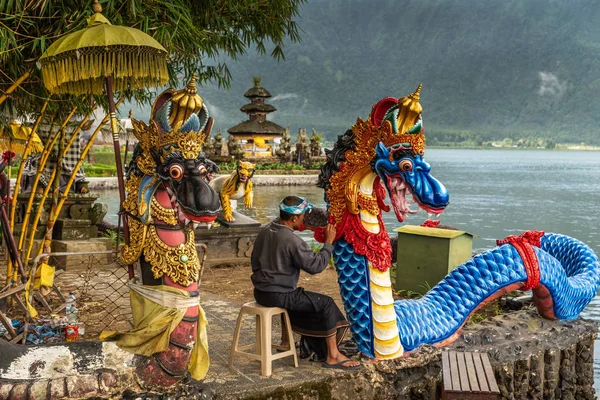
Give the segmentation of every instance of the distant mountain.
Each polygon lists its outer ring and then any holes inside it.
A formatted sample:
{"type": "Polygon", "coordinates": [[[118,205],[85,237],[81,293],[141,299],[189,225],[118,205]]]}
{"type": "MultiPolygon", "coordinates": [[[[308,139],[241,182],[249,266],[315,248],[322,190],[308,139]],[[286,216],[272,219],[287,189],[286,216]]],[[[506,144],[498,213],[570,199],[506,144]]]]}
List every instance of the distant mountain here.
{"type": "Polygon", "coordinates": [[[279,109],[271,119],[284,126],[290,124],[294,135],[298,127],[315,128],[330,140],[353,124],[358,116],[366,118],[373,103],[386,96],[402,96],[411,93],[421,81],[423,85],[421,98],[426,133],[440,141],[451,141],[458,137],[481,140],[501,140],[505,138],[551,138],[559,142],[600,144],[600,2],[592,0],[311,0],[302,7],[298,22],[303,31],[301,43],[288,45],[285,50],[287,61],[278,63],[269,57],[250,54],[228,64],[234,78],[229,92],[209,84],[200,90],[216,119],[216,126],[224,130],[246,118],[238,109],[247,101],[242,95],[252,84],[252,75],[261,75],[263,84],[274,96],[269,102],[279,109]]]}

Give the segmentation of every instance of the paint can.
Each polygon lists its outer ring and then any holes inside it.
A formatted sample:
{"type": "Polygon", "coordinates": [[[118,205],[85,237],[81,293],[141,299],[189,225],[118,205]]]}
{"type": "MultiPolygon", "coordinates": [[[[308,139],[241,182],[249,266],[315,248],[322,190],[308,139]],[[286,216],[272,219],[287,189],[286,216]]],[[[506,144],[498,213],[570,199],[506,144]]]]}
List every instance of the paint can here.
{"type": "Polygon", "coordinates": [[[67,325],[65,328],[65,340],[68,342],[72,342],[77,340],[79,335],[79,327],[76,325],[67,325]]]}

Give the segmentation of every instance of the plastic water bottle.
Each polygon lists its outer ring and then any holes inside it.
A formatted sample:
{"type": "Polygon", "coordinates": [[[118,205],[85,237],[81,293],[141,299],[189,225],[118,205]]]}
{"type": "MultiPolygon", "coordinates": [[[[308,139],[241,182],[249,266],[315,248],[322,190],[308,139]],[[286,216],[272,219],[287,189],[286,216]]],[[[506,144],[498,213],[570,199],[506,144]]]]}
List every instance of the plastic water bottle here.
{"type": "Polygon", "coordinates": [[[69,324],[74,324],[77,322],[78,312],[76,305],[76,300],[73,292],[70,292],[66,300],[66,316],[69,324]]]}

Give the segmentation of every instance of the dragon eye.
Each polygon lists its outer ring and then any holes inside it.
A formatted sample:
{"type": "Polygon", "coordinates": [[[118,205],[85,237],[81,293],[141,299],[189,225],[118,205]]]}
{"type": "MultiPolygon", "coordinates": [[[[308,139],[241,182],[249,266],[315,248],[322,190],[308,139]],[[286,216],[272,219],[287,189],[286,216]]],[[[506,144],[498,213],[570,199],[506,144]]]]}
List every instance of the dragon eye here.
{"type": "Polygon", "coordinates": [[[175,164],[170,167],[169,171],[170,177],[177,180],[181,179],[181,178],[183,174],[183,168],[179,164],[175,164]]]}
{"type": "Polygon", "coordinates": [[[403,160],[399,163],[399,167],[402,172],[411,172],[413,167],[413,165],[411,160],[405,160],[407,159],[403,160]]]}

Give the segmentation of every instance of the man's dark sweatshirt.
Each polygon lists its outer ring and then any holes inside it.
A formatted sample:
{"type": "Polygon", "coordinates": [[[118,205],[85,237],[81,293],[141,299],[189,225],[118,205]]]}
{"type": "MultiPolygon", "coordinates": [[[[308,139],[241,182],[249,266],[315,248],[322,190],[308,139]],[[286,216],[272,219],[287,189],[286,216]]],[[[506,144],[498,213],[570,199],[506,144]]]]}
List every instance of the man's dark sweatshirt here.
{"type": "Polygon", "coordinates": [[[333,248],[332,244],[325,243],[319,252],[314,252],[305,241],[295,234],[293,230],[286,226],[272,222],[263,228],[256,239],[251,257],[251,261],[253,273],[251,277],[255,289],[265,292],[274,292],[283,293],[292,291],[296,289],[299,278],[300,269],[312,274],[316,274],[323,271],[327,266],[331,257],[333,248]]]}

